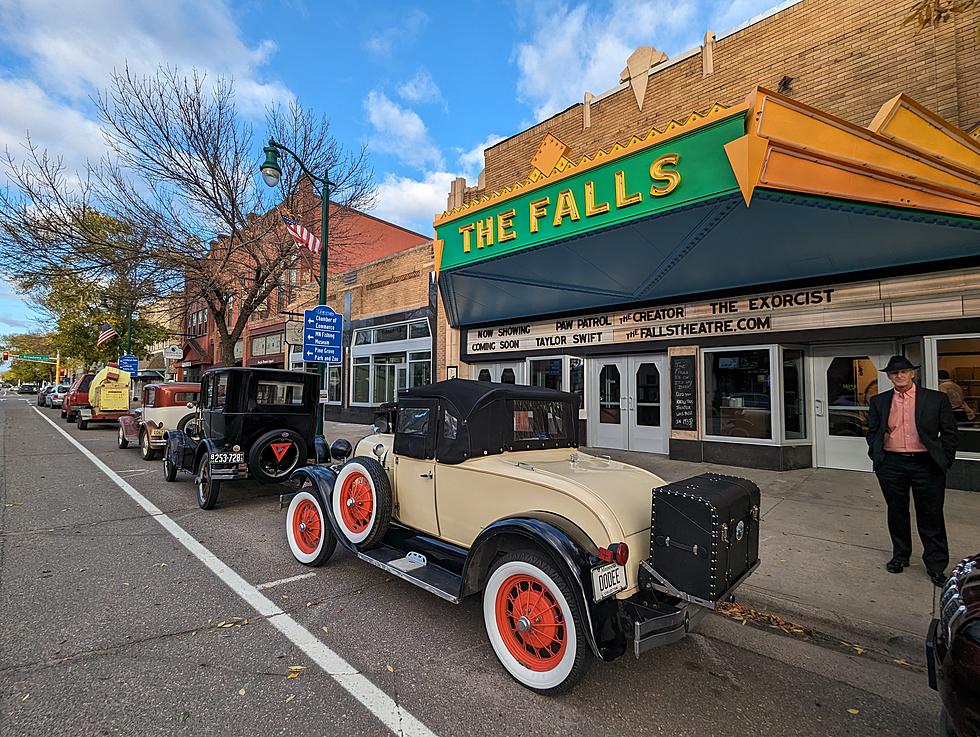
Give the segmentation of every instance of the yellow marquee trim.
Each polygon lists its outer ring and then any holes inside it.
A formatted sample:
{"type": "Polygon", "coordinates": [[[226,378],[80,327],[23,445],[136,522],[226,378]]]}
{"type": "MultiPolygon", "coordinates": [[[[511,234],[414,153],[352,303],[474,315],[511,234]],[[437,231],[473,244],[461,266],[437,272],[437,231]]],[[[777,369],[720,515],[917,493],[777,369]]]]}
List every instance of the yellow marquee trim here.
{"type": "MultiPolygon", "coordinates": [[[[642,136],[633,135],[626,144],[615,143],[607,150],[599,149],[591,156],[584,156],[576,162],[570,161],[563,154],[556,162],[553,169],[546,174],[534,168],[526,180],[485,195],[460,207],[441,213],[435,217],[433,225],[438,226],[454,219],[462,214],[543,186],[571,175],[577,174],[620,157],[628,155],[733,116],[744,113],[747,108],[745,103],[730,107],[715,102],[705,113],[692,112],[683,122],[671,120],[661,129],[653,128],[642,136]]],[[[545,134],[562,145],[560,141],[549,134],[545,134]]]]}

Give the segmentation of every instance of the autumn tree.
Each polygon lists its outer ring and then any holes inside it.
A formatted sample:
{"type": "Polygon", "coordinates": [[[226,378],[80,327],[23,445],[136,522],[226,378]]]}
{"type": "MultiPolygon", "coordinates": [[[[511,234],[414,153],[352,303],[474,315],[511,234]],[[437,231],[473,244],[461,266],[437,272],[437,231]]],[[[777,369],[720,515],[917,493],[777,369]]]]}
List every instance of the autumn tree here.
{"type": "MultiPolygon", "coordinates": [[[[51,335],[37,332],[6,335],[0,338],[4,349],[10,352],[13,357],[22,354],[55,356],[54,340],[51,335]]],[[[15,383],[38,383],[54,380],[55,365],[21,360],[13,358],[10,366],[2,375],[3,380],[15,383]]]]}
{"type": "MultiPolygon", "coordinates": [[[[156,301],[178,290],[185,296],[182,305],[202,301],[208,308],[226,366],[234,363],[234,347],[252,314],[259,310],[288,272],[311,257],[290,239],[274,206],[281,203],[316,233],[321,202],[292,160],[282,159],[283,174],[278,190],[268,190],[257,174],[263,145],[236,107],[232,80],[218,79],[211,83],[196,72],[187,77],[165,67],[146,77],[126,69],[117,73],[95,102],[109,152],[101,162],[89,162],[83,174],[68,173],[61,159],[27,141],[22,161],[7,152],[6,165],[14,190],[0,196],[0,266],[21,285],[66,273],[109,284],[112,273],[129,273],[143,298],[156,301]],[[92,223],[93,210],[125,225],[125,238],[115,238],[92,223]],[[51,248],[71,253],[70,265],[60,265],[51,248]],[[229,304],[234,303],[233,319],[229,319],[229,304]]],[[[330,134],[328,121],[294,103],[267,111],[265,126],[269,134],[296,152],[313,172],[329,172],[331,209],[330,259],[339,262],[360,244],[351,213],[374,205],[374,189],[364,150],[347,154],[330,134]]]]}
{"type": "MultiPolygon", "coordinates": [[[[921,30],[928,27],[936,27],[951,20],[956,16],[964,14],[972,9],[980,8],[980,0],[916,0],[912,5],[909,13],[904,22],[907,25],[915,25],[917,29],[921,30]]],[[[980,40],[980,27],[978,27],[976,33],[978,42],[980,40]]]]}

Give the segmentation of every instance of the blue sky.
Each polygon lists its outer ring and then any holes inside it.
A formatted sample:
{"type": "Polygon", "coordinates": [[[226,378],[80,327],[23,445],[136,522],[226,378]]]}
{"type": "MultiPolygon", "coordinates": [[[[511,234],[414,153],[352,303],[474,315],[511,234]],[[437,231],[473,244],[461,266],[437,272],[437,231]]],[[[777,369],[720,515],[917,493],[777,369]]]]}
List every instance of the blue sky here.
{"type": "MultiPolygon", "coordinates": [[[[102,139],[93,120],[90,97],[105,86],[114,67],[125,65],[149,72],[161,63],[235,78],[241,109],[260,126],[265,106],[293,98],[330,118],[333,135],[347,148],[368,147],[380,198],[373,214],[430,235],[432,214],[444,208],[450,180],[460,174],[473,184],[482,166],[482,149],[582,99],[585,90],[597,94],[614,86],[629,54],[639,45],[652,45],[672,56],[698,45],[708,28],[720,34],[777,4],[774,0],[585,2],[471,0],[463,3],[332,0],[227,1],[221,0],[87,0],[81,3],[46,0],[0,0],[0,145],[16,152],[29,130],[34,140],[76,166],[103,153],[102,139]]],[[[35,314],[0,280],[0,335],[38,326],[35,314]]]]}

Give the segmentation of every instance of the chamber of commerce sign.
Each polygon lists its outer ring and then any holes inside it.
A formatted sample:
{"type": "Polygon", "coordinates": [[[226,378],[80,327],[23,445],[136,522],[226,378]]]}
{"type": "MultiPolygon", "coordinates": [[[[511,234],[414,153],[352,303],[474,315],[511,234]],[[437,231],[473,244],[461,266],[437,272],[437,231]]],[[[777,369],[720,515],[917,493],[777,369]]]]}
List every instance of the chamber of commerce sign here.
{"type": "Polygon", "coordinates": [[[601,158],[526,186],[509,196],[495,198],[482,207],[471,207],[439,219],[435,223],[436,239],[442,243],[441,270],[445,271],[667,210],[739,189],[724,149],[725,144],[744,134],[744,114],[737,113],[679,136],[665,136],[663,143],[636,147],[636,151],[601,158]]]}
{"type": "Polygon", "coordinates": [[[731,299],[702,301],[514,324],[467,330],[466,346],[469,357],[488,356],[500,353],[537,351],[679,339],[694,339],[710,336],[792,331],[980,316],[980,270],[961,270],[938,274],[900,277],[836,286],[759,293],[731,299]]]}

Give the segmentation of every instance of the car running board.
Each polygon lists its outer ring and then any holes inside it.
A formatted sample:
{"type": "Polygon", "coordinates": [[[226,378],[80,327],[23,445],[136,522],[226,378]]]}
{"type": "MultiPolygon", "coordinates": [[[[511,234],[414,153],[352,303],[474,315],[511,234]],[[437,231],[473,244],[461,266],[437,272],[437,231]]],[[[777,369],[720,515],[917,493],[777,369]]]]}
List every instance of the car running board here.
{"type": "Polygon", "coordinates": [[[427,563],[425,557],[417,553],[406,554],[401,550],[383,544],[366,551],[357,551],[357,557],[397,577],[415,585],[449,602],[459,603],[462,586],[462,577],[437,565],[427,563]]]}

